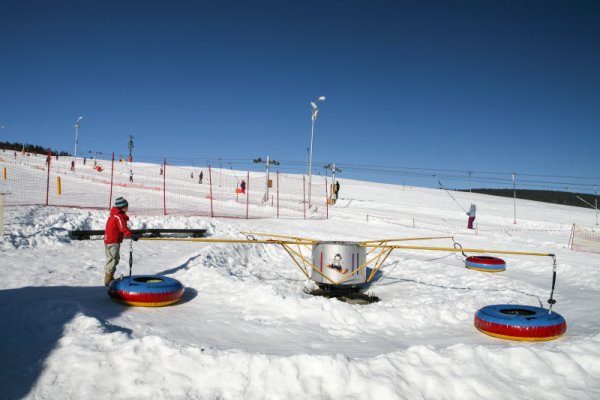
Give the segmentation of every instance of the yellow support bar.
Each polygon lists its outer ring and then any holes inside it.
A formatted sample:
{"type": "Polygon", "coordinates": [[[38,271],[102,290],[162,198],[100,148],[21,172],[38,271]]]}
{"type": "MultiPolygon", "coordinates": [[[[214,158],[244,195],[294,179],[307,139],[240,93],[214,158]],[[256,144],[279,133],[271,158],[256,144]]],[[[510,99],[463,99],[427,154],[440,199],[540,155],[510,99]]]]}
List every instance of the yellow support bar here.
{"type": "Polygon", "coordinates": [[[60,195],[62,194],[61,185],[61,180],[60,176],[57,176],[56,179],[57,190],[57,194],[60,195]]]}
{"type": "Polygon", "coordinates": [[[351,273],[348,273],[345,277],[340,280],[336,282],[334,282],[334,285],[339,284],[350,278],[353,274],[356,274],[363,269],[364,269],[374,261],[379,261],[384,253],[385,249],[384,251],[383,249],[379,255],[374,257],[370,260],[368,260],[351,273]]]}
{"type": "MultiPolygon", "coordinates": [[[[431,237],[409,238],[386,239],[359,242],[359,245],[366,247],[373,247],[369,244],[378,242],[380,246],[393,241],[408,241],[423,240],[446,239],[453,239],[453,236],[440,236],[438,237],[431,237]]],[[[376,248],[373,248],[367,252],[367,255],[375,251],[376,248]]]]}
{"type": "MultiPolygon", "coordinates": [[[[306,269],[301,266],[292,253],[292,252],[296,253],[293,250],[288,248],[287,245],[283,244],[281,246],[285,249],[288,254],[296,264],[306,277],[306,278],[310,279],[310,278],[306,269]]],[[[300,255],[300,258],[303,259],[305,258],[300,255]]]]}
{"type": "Polygon", "coordinates": [[[292,239],[298,241],[303,241],[308,243],[306,244],[314,244],[318,243],[318,241],[314,239],[305,238],[293,236],[281,235],[276,235],[263,233],[249,232],[240,232],[241,234],[248,235],[253,235],[265,237],[281,238],[288,239],[292,239]]]}
{"type": "Polygon", "coordinates": [[[484,253],[542,256],[549,256],[554,257],[554,254],[549,253],[527,252],[500,250],[468,249],[449,247],[417,246],[393,245],[383,243],[395,241],[414,240],[426,240],[448,238],[453,237],[403,238],[361,242],[357,243],[360,247],[368,247],[373,249],[367,255],[376,250],[381,249],[379,254],[364,263],[351,273],[347,273],[342,279],[335,281],[328,276],[324,274],[309,260],[301,254],[300,246],[307,246],[319,243],[315,240],[289,236],[260,234],[254,233],[260,236],[267,236],[291,239],[287,240],[268,239],[264,240],[234,239],[212,238],[140,238],[140,240],[184,241],[188,242],[209,243],[234,243],[257,244],[277,244],[283,247],[306,277],[310,279],[308,266],[334,285],[338,285],[348,279],[353,275],[358,273],[372,263],[376,263],[366,282],[370,282],[394,249],[457,252],[484,253]],[[291,248],[292,245],[298,245],[298,251],[291,248]],[[297,257],[302,261],[304,268],[296,258],[297,257]],[[373,244],[371,243],[381,242],[381,244],[373,244]]]}
{"type": "Polygon", "coordinates": [[[212,243],[236,243],[259,244],[301,244],[299,245],[306,244],[306,242],[291,241],[279,240],[259,240],[237,239],[231,239],[209,238],[143,238],[143,237],[138,240],[151,241],[161,240],[164,241],[185,241],[189,242],[212,243]]]}
{"type": "Polygon", "coordinates": [[[375,275],[376,273],[381,267],[393,250],[394,249],[389,249],[387,252],[387,253],[383,259],[377,263],[375,267],[371,272],[370,276],[367,278],[366,282],[369,283],[375,275]]]}
{"type": "Polygon", "coordinates": [[[360,245],[365,245],[370,243],[374,243],[379,242],[377,243],[381,244],[394,241],[407,241],[424,240],[445,239],[453,239],[453,236],[438,236],[434,237],[426,237],[408,238],[386,239],[374,240],[364,241],[357,243],[360,245]]]}
{"type": "Polygon", "coordinates": [[[369,246],[361,245],[361,247],[369,247],[398,249],[417,250],[428,250],[437,251],[458,252],[483,253],[508,254],[519,255],[544,256],[554,256],[554,254],[548,253],[528,252],[497,250],[473,249],[466,248],[442,247],[414,246],[392,245],[377,245],[369,246]]]}

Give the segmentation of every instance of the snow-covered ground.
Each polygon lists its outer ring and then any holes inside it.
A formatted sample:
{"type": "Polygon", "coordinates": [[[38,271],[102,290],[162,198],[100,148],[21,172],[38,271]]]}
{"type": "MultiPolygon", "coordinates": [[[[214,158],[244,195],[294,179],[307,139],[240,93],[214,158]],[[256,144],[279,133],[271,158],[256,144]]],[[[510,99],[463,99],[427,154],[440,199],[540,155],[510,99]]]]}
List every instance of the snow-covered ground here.
{"type": "MultiPolygon", "coordinates": [[[[0,316],[0,398],[63,399],[111,398],[124,399],[600,399],[600,255],[568,251],[571,224],[593,225],[593,210],[517,200],[517,225],[513,221],[513,199],[457,192],[451,193],[465,209],[472,202],[478,204],[477,231],[466,230],[466,214],[445,191],[341,180],[340,201],[330,209],[329,220],[266,219],[250,220],[133,216],[129,224],[134,228],[206,228],[211,236],[221,238],[245,238],[240,232],[249,231],[322,239],[356,241],[408,237],[451,236],[464,247],[557,254],[558,272],[554,309],[568,321],[567,333],[550,342],[513,342],[486,336],[473,328],[473,314],[484,305],[514,303],[546,307],[552,281],[552,258],[503,254],[508,270],[492,274],[465,269],[461,253],[395,249],[368,291],[377,295],[382,301],[367,305],[354,305],[305,293],[313,287],[282,249],[276,245],[140,241],[134,244],[133,274],[163,274],[182,281],[187,291],[181,303],[163,308],[130,307],[111,301],[102,285],[104,253],[102,240],[70,241],[68,229],[103,229],[108,212],[37,206],[8,207],[5,211],[5,233],[0,245],[0,316]]],[[[128,275],[128,240],[117,273],[128,275]]],[[[409,243],[453,247],[451,239],[409,243]]]]}

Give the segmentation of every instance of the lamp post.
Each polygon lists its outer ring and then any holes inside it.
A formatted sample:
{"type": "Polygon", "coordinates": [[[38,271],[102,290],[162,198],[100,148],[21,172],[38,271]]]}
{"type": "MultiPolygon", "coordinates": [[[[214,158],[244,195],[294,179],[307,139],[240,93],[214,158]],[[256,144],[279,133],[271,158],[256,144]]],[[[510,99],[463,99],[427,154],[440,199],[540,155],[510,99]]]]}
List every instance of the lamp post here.
{"type": "Polygon", "coordinates": [[[596,225],[598,225],[598,205],[597,188],[598,188],[597,185],[594,185],[594,190],[595,202],[596,220],[596,225]]]}
{"type": "Polygon", "coordinates": [[[513,192],[514,194],[514,220],[513,224],[517,224],[516,215],[516,190],[515,177],[516,173],[512,173],[513,192]]]}
{"type": "Polygon", "coordinates": [[[75,126],[74,124],[75,130],[75,140],[74,157],[76,161],[77,153],[78,135],[78,130],[80,126],[80,122],[83,118],[81,115],[76,121],[75,126]]]}
{"type": "Polygon", "coordinates": [[[309,178],[308,197],[309,209],[311,206],[311,195],[312,173],[312,156],[313,150],[314,130],[315,122],[318,117],[318,108],[317,103],[320,101],[324,102],[326,100],[325,96],[320,96],[315,102],[311,102],[312,112],[312,118],[311,135],[309,151],[309,165],[308,172],[309,178]]]}

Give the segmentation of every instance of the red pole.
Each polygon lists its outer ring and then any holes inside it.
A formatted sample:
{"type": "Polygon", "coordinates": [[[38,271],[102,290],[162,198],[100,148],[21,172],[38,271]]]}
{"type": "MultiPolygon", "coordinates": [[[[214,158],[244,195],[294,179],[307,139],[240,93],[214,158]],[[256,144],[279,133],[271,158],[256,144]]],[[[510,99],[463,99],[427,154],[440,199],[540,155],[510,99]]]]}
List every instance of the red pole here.
{"type": "Polygon", "coordinates": [[[277,187],[277,218],[279,218],[279,171],[277,171],[276,181],[277,187]]]}
{"type": "Polygon", "coordinates": [[[51,151],[49,147],[48,150],[48,164],[47,183],[47,187],[46,202],[46,206],[48,206],[49,202],[49,194],[50,176],[51,158],[51,151]]]}
{"type": "Polygon", "coordinates": [[[246,219],[250,218],[249,217],[249,191],[250,187],[249,170],[247,173],[247,178],[246,197],[246,219]]]}
{"type": "Polygon", "coordinates": [[[164,215],[167,215],[166,200],[166,159],[163,159],[163,209],[164,215]]]}
{"type": "Polygon", "coordinates": [[[306,188],[305,177],[303,174],[303,205],[304,219],[306,219],[306,192],[305,194],[306,188]]]}
{"type": "Polygon", "coordinates": [[[111,172],[110,188],[109,205],[109,211],[111,208],[112,201],[113,185],[114,167],[114,161],[115,159],[114,152],[112,153],[111,172]]]}
{"type": "Polygon", "coordinates": [[[328,187],[327,178],[326,176],[325,183],[325,192],[326,198],[325,196],[326,204],[326,219],[328,219],[328,208],[329,204],[328,197],[328,187]]]}
{"type": "Polygon", "coordinates": [[[211,213],[211,217],[214,217],[213,202],[212,182],[212,174],[210,164],[209,167],[209,175],[210,193],[210,201],[211,213]]]}

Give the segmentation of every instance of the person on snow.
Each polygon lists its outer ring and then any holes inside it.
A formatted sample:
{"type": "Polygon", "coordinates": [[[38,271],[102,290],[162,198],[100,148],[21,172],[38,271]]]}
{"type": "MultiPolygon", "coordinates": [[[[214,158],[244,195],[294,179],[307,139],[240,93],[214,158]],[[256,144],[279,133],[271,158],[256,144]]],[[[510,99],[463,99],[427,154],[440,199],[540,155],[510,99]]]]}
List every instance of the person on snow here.
{"type": "Polygon", "coordinates": [[[336,182],[333,189],[334,193],[334,200],[336,200],[338,199],[340,186],[339,181],[336,181],[336,182]]]}
{"type": "Polygon", "coordinates": [[[476,205],[471,203],[469,211],[466,214],[469,216],[468,221],[468,229],[474,229],[473,227],[473,223],[476,217],[476,205]]]}
{"type": "Polygon", "coordinates": [[[128,237],[137,242],[139,236],[132,234],[127,225],[129,218],[127,214],[128,208],[128,203],[126,199],[122,197],[118,197],[115,201],[106,224],[104,241],[106,258],[105,269],[105,286],[108,286],[114,278],[116,267],[120,259],[120,247],[124,237],[128,237]]]}
{"type": "Polygon", "coordinates": [[[246,184],[245,180],[242,180],[240,186],[241,189],[243,194],[245,194],[246,188],[246,184]]]}
{"type": "Polygon", "coordinates": [[[203,173],[204,172],[200,171],[199,178],[199,184],[202,184],[203,177],[203,173]]]}

